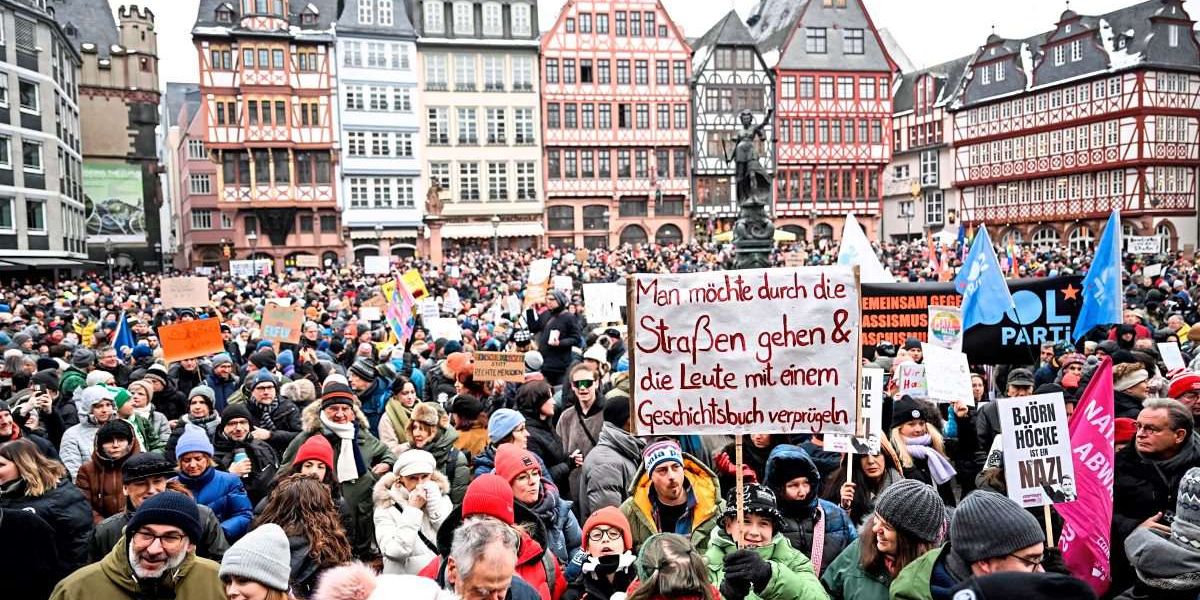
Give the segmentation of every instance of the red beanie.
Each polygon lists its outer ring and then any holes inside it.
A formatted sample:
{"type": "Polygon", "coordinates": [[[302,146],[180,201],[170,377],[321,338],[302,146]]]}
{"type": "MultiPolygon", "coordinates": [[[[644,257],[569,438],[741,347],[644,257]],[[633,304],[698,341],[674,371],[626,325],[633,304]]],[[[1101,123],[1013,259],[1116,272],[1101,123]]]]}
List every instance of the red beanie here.
{"type": "Polygon", "coordinates": [[[607,506],[596,511],[586,520],[582,532],[584,543],[586,545],[590,531],[597,526],[604,525],[618,529],[622,532],[625,550],[632,550],[632,539],[631,528],[627,519],[618,507],[607,506]]]}
{"type": "Polygon", "coordinates": [[[501,477],[493,473],[489,473],[480,476],[470,483],[465,493],[461,509],[462,519],[477,515],[484,515],[493,517],[511,526],[515,523],[514,504],[513,492],[508,482],[501,477]]]}
{"type": "Polygon", "coordinates": [[[536,458],[532,453],[511,443],[501,444],[497,450],[494,458],[495,464],[495,473],[509,483],[521,474],[532,469],[540,469],[536,458]]]}
{"type": "Polygon", "coordinates": [[[1136,420],[1125,417],[1120,417],[1115,419],[1114,423],[1115,427],[1114,436],[1116,443],[1128,443],[1134,438],[1136,431],[1136,420]]]}
{"type": "Polygon", "coordinates": [[[298,467],[308,460],[316,460],[325,464],[329,470],[334,469],[333,456],[333,449],[329,441],[322,435],[318,434],[307,439],[300,447],[294,459],[292,464],[298,467]]]}
{"type": "Polygon", "coordinates": [[[1171,379],[1170,381],[1168,394],[1170,398],[1178,400],[1183,394],[1194,391],[1200,391],[1200,374],[1189,372],[1184,372],[1171,379]]]}

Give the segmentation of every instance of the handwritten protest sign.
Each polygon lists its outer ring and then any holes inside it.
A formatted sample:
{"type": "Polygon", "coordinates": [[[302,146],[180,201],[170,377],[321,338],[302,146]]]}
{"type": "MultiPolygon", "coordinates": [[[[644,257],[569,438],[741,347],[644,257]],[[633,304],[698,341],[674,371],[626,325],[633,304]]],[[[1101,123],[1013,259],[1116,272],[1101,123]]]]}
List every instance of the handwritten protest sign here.
{"type": "Polygon", "coordinates": [[[161,279],[160,288],[160,296],[164,308],[192,308],[206,306],[210,303],[209,290],[209,280],[205,277],[170,277],[161,279]]]}
{"type": "Polygon", "coordinates": [[[545,301],[550,288],[550,275],[552,264],[551,259],[539,259],[531,262],[524,297],[524,306],[528,307],[545,301]]]}
{"type": "Polygon", "coordinates": [[[411,294],[414,300],[421,300],[429,294],[425,283],[419,272],[415,269],[411,269],[402,274],[401,281],[411,294]]]}
{"type": "Polygon", "coordinates": [[[418,308],[422,323],[427,325],[433,320],[439,318],[440,313],[440,309],[435,299],[427,299],[419,303],[418,308]]]}
{"type": "Polygon", "coordinates": [[[687,274],[639,274],[632,277],[634,370],[634,420],[640,435],[814,432],[855,433],[858,421],[859,339],[858,279],[851,267],[761,269],[687,274]]]}
{"type": "Polygon", "coordinates": [[[296,267],[301,268],[320,268],[320,261],[319,256],[307,254],[296,255],[296,267]]]}
{"type": "Polygon", "coordinates": [[[188,358],[194,358],[222,352],[224,349],[219,320],[210,318],[190,321],[161,326],[157,330],[163,352],[163,361],[169,364],[188,358]]]}
{"type": "Polygon", "coordinates": [[[1124,239],[1126,243],[1126,252],[1130,254],[1156,254],[1160,252],[1161,248],[1161,239],[1156,236],[1126,236],[1124,239]]]}
{"type": "Polygon", "coordinates": [[[361,306],[359,313],[359,319],[362,321],[371,322],[380,321],[383,317],[383,312],[381,308],[377,307],[361,306]]]}
{"type": "Polygon", "coordinates": [[[968,361],[965,354],[926,342],[922,344],[927,396],[932,401],[943,403],[964,402],[970,405],[974,404],[968,361]]]}
{"type": "Polygon", "coordinates": [[[1169,341],[1167,342],[1161,342],[1156,344],[1165,366],[1170,370],[1182,368],[1186,367],[1179,345],[1177,341],[1169,341]]]}
{"type": "Polygon", "coordinates": [[[473,378],[478,381],[501,381],[519,383],[525,382],[524,354],[520,352],[474,352],[474,363],[473,378]]]}
{"type": "Polygon", "coordinates": [[[626,304],[626,290],[624,285],[620,283],[595,283],[582,285],[586,319],[591,323],[617,323],[622,322],[621,310],[626,304]]]}
{"type": "Polygon", "coordinates": [[[961,308],[954,306],[929,306],[928,311],[928,338],[929,342],[954,351],[962,351],[963,336],[961,308]]]}
{"type": "Polygon", "coordinates": [[[457,320],[452,317],[439,317],[428,321],[425,323],[429,333],[429,338],[435,340],[441,338],[449,340],[462,341],[462,330],[457,320]]]}
{"type": "Polygon", "coordinates": [[[1008,497],[1025,507],[1041,506],[1046,504],[1075,501],[1076,495],[1074,468],[1065,406],[1062,393],[1054,393],[1012,398],[997,399],[1000,420],[1008,497]]]}
{"type": "Polygon", "coordinates": [[[569,295],[573,292],[573,280],[571,276],[561,275],[557,275],[552,278],[553,289],[562,291],[569,295]]]}
{"type": "Polygon", "coordinates": [[[879,455],[883,433],[882,413],[884,370],[876,368],[864,368],[862,371],[860,392],[863,429],[861,436],[846,434],[828,434],[824,436],[824,450],[831,452],[879,455]]]}
{"type": "Polygon", "coordinates": [[[369,275],[386,274],[390,269],[389,256],[376,256],[366,256],[363,258],[364,262],[364,273],[369,275]]]}
{"type": "Polygon", "coordinates": [[[298,307],[269,304],[264,307],[261,325],[262,329],[262,339],[271,341],[276,344],[283,343],[299,343],[304,321],[303,311],[298,307]]]}
{"type": "Polygon", "coordinates": [[[928,391],[926,383],[925,366],[912,362],[906,362],[895,366],[893,375],[897,386],[896,398],[906,395],[923,399],[928,397],[928,391]]]}

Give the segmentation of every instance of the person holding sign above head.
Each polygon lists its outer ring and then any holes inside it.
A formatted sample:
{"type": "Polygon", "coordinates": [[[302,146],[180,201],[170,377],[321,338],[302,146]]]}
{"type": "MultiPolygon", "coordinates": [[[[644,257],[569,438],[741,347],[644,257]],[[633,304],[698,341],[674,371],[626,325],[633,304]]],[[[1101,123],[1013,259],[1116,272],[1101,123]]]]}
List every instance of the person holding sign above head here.
{"type": "Polygon", "coordinates": [[[783,444],[772,450],[766,462],[764,482],[777,496],[781,519],[777,529],[794,548],[813,559],[813,570],[819,574],[822,566],[830,564],[857,536],[854,523],[841,507],[820,497],[822,478],[816,465],[805,450],[799,446],[783,444]]]}
{"type": "Polygon", "coordinates": [[[714,529],[706,554],[710,579],[719,589],[722,600],[823,600],[828,597],[816,576],[813,564],[801,550],[794,548],[779,530],[784,516],[777,510],[775,494],[766,486],[751,483],[745,485],[742,492],[743,516],[740,524],[737,519],[737,489],[731,490],[721,520],[722,527],[714,529]]]}
{"type": "Polygon", "coordinates": [[[863,525],[874,510],[879,496],[894,484],[905,480],[899,469],[899,459],[887,438],[880,438],[880,454],[846,454],[842,463],[826,480],[823,486],[822,498],[836,504],[847,512],[854,526],[863,525]],[[851,469],[850,481],[847,481],[846,468],[851,469]]]}
{"type": "MultiPolygon", "coordinates": [[[[946,453],[942,433],[939,426],[940,419],[933,405],[904,396],[893,404],[889,438],[898,455],[904,477],[924,482],[937,488],[947,507],[956,504],[952,482],[957,473],[946,453]]],[[[960,418],[959,434],[974,441],[974,426],[968,418],[967,407],[959,402],[955,407],[955,414],[960,418]]],[[[975,452],[972,444],[970,452],[975,452]]]]}
{"type": "Polygon", "coordinates": [[[629,492],[629,497],[621,504],[621,510],[630,523],[635,546],[639,546],[653,535],[661,532],[676,533],[688,537],[698,553],[707,548],[712,529],[716,526],[722,507],[716,475],[694,458],[683,453],[678,443],[673,440],[662,440],[647,446],[642,455],[642,465],[629,492]]]}

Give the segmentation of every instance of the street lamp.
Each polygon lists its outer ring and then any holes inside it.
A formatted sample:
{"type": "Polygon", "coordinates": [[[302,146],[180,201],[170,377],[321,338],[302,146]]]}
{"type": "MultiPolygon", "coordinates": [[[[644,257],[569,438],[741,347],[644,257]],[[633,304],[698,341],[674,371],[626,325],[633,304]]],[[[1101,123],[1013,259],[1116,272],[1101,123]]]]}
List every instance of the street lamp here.
{"type": "Polygon", "coordinates": [[[113,272],[114,260],[112,255],[113,245],[111,238],[106,238],[104,246],[106,253],[106,260],[108,272],[108,278],[111,283],[113,277],[113,272]]]}
{"type": "Polygon", "coordinates": [[[250,259],[254,260],[256,252],[257,235],[255,231],[250,231],[246,236],[246,238],[249,243],[251,247],[251,252],[250,259]]]}
{"type": "Polygon", "coordinates": [[[376,224],[374,227],[377,250],[379,257],[384,255],[381,243],[384,226],[381,224],[376,224]]]}
{"type": "Polygon", "coordinates": [[[493,230],[492,249],[493,256],[498,255],[498,233],[501,220],[498,215],[495,215],[491,218],[492,232],[493,230]]]}
{"type": "Polygon", "coordinates": [[[162,244],[159,242],[155,242],[154,247],[155,255],[159,262],[160,272],[165,273],[165,260],[164,256],[162,252],[162,244]]]}
{"type": "Polygon", "coordinates": [[[914,205],[913,201],[900,201],[900,217],[906,220],[906,242],[911,238],[911,223],[915,215],[914,205]]]}

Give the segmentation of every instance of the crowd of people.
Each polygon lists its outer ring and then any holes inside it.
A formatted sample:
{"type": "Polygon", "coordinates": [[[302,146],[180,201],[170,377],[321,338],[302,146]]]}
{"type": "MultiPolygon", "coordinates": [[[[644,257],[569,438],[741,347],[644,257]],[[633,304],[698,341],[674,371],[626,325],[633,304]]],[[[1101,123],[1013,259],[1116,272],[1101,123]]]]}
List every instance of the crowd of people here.
{"type": "MultiPolygon", "coordinates": [[[[1161,272],[1147,278],[1143,261],[1127,259],[1124,323],[1095,330],[1077,344],[1043,344],[1036,365],[972,365],[974,401],[939,406],[887,389],[881,450],[877,455],[827,452],[821,435],[744,435],[739,463],[732,436],[638,436],[630,433],[630,345],[619,323],[592,323],[579,284],[616,281],[633,272],[688,272],[728,268],[728,248],[690,245],[589,251],[453,253],[440,265],[410,260],[398,269],[417,268],[441,316],[457,319],[456,334],[437,338],[418,320],[411,338],[399,344],[385,322],[364,320],[360,307],[379,296],[384,279],[353,268],[299,271],[242,278],[211,274],[209,305],[164,309],[157,274],[4,281],[0,294],[0,571],[5,599],[97,599],[364,600],[374,598],[501,600],[704,600],[1093,598],[1096,592],[1069,573],[1055,544],[1062,523],[1055,513],[1050,526],[1006,496],[996,398],[1062,392],[1071,410],[1103,358],[1112,359],[1117,420],[1110,598],[1200,598],[1200,440],[1194,432],[1200,411],[1200,277],[1187,256],[1157,257],[1161,272]],[[224,351],[166,364],[157,331],[162,326],[199,319],[219,320],[224,351]],[[300,307],[306,316],[298,344],[265,341],[261,314],[272,301],[300,307]],[[521,352],[524,382],[482,381],[474,376],[475,351],[521,352]],[[571,276],[576,291],[550,290],[544,302],[526,303],[523,292],[530,262],[552,258],[553,274],[571,276]],[[1188,367],[1169,370],[1155,343],[1174,340],[1188,367]],[[117,347],[122,327],[133,342],[117,347]]],[[[926,246],[890,243],[878,249],[882,263],[904,282],[939,279],[926,246]]],[[[1013,269],[1031,277],[1085,272],[1090,256],[1028,250],[1013,269]]],[[[867,349],[863,361],[886,370],[923,359],[919,340],[867,349]]],[[[799,245],[776,252],[775,263],[832,264],[837,248],[799,245]]]]}

